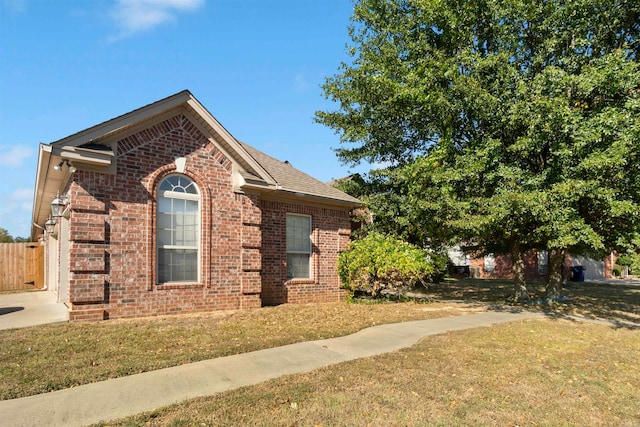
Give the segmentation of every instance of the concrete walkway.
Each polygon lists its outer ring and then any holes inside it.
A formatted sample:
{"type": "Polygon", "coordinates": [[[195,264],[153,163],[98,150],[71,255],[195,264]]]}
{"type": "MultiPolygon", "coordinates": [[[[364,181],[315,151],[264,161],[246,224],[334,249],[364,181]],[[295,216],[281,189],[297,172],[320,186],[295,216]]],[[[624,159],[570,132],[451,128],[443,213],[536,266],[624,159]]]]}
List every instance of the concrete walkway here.
{"type": "Polygon", "coordinates": [[[57,296],[51,291],[44,290],[38,291],[3,294],[0,295],[0,330],[5,329],[20,328],[45,324],[63,322],[68,321],[68,308],[63,304],[57,302],[57,296]]]}
{"type": "Polygon", "coordinates": [[[300,373],[342,362],[394,351],[410,346],[418,342],[421,338],[446,332],[479,327],[518,320],[545,317],[544,313],[526,312],[490,312],[377,326],[366,329],[349,336],[301,343],[194,363],[86,385],[40,395],[0,402],[0,423],[4,426],[82,426],[132,415],[191,399],[254,384],[285,375],[300,373]]]}
{"type": "MultiPolygon", "coordinates": [[[[640,279],[632,278],[614,278],[610,279],[594,279],[586,281],[585,283],[608,284],[616,285],[631,286],[640,286],[640,279]]],[[[575,282],[569,282],[572,283],[577,283],[575,282]]]]}

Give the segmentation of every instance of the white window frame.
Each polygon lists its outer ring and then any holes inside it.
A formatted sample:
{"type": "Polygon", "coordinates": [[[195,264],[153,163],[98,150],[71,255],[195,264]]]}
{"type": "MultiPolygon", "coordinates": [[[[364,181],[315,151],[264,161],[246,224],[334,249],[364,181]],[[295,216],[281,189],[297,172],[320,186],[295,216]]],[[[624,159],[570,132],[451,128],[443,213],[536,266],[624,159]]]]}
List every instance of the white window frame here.
{"type": "Polygon", "coordinates": [[[157,192],[156,221],[156,270],[157,278],[156,282],[160,285],[172,284],[195,283],[200,283],[201,259],[201,234],[202,228],[201,201],[201,197],[199,188],[193,179],[183,174],[172,174],[164,177],[160,182],[157,192]],[[195,232],[195,236],[196,240],[195,245],[168,245],[160,243],[159,235],[160,225],[158,220],[160,212],[160,198],[197,201],[197,211],[196,215],[197,221],[197,228],[195,232]],[[191,250],[196,250],[196,276],[194,280],[172,281],[160,281],[160,249],[191,250]],[[196,194],[166,190],[161,190],[162,183],[167,179],[176,176],[189,180],[193,185],[196,191],[196,194]]]}
{"type": "Polygon", "coordinates": [[[495,257],[493,253],[491,253],[484,256],[484,271],[487,273],[494,273],[495,271],[495,257]]]}
{"type": "Polygon", "coordinates": [[[538,262],[538,274],[540,275],[544,275],[548,274],[548,251],[544,250],[537,252],[538,262]]]}
{"type": "Polygon", "coordinates": [[[285,234],[286,240],[287,270],[286,275],[287,280],[308,280],[313,279],[312,257],[313,247],[313,234],[312,217],[309,215],[286,213],[285,229],[286,227],[285,234]],[[309,228],[308,243],[308,250],[303,251],[291,249],[288,244],[289,238],[288,218],[297,217],[308,219],[309,228]],[[308,275],[305,277],[290,276],[289,271],[289,254],[294,255],[308,255],[308,275]]]}

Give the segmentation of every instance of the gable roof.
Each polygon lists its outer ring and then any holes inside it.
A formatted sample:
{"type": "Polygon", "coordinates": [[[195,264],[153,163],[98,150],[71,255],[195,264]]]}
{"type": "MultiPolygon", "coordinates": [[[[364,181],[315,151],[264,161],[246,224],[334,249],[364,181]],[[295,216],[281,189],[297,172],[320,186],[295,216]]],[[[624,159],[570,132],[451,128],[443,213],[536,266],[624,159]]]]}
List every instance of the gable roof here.
{"type": "Polygon", "coordinates": [[[315,201],[346,208],[359,206],[362,202],[296,169],[289,164],[278,160],[234,138],[187,89],[173,95],[48,144],[40,144],[36,180],[34,192],[32,237],[36,237],[36,226],[43,226],[49,214],[49,204],[58,193],[63,191],[72,176],[67,167],[61,172],[51,173],[55,165],[65,160],[73,162],[74,167],[115,174],[117,162],[117,141],[158,121],[181,112],[187,114],[203,132],[232,161],[237,191],[247,190],[263,192],[275,197],[298,198],[305,201],[315,201]]]}

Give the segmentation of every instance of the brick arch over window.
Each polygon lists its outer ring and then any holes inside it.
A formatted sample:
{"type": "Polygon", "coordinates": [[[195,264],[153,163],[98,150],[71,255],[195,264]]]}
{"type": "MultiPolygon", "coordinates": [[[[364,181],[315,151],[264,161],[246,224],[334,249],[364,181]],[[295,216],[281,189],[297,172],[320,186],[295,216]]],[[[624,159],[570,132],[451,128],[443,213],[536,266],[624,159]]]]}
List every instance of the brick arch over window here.
{"type": "Polygon", "coordinates": [[[186,172],[181,174],[176,172],[175,166],[169,165],[158,170],[147,179],[148,187],[149,201],[147,209],[149,221],[149,251],[148,255],[150,275],[148,285],[148,291],[186,287],[209,287],[211,283],[210,270],[209,266],[211,262],[211,237],[210,233],[211,225],[211,198],[207,186],[203,184],[205,182],[199,174],[187,168],[186,172]],[[197,280],[180,283],[180,281],[170,281],[162,284],[158,266],[160,261],[158,257],[159,249],[162,245],[158,237],[159,218],[158,214],[160,194],[162,183],[171,176],[183,177],[193,182],[198,191],[199,201],[199,218],[197,267],[198,269],[197,280]]]}

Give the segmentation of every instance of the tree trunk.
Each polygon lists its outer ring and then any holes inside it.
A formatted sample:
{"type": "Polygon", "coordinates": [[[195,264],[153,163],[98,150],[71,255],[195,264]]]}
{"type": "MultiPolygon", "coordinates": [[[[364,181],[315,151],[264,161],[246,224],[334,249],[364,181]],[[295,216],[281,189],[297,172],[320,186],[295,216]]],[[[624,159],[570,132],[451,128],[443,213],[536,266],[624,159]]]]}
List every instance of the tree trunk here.
{"type": "Polygon", "coordinates": [[[526,285],[524,259],[523,261],[522,253],[518,244],[513,244],[511,247],[512,269],[513,273],[514,289],[514,296],[516,301],[525,301],[529,299],[526,285]]]}
{"type": "Polygon", "coordinates": [[[548,252],[549,257],[548,262],[548,275],[546,287],[546,299],[558,299],[561,295],[561,290],[563,282],[564,260],[565,259],[566,249],[555,248],[551,248],[548,252]]]}

